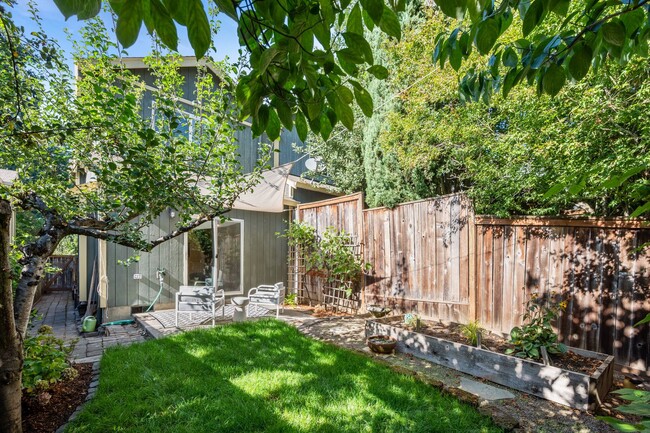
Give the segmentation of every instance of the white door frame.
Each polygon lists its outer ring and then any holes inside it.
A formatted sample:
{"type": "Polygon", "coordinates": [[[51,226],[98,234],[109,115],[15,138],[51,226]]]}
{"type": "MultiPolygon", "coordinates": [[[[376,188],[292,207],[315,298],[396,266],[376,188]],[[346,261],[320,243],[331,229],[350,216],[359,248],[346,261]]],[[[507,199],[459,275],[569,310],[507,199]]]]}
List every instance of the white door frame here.
{"type": "MultiPolygon", "coordinates": [[[[215,287],[218,283],[218,257],[216,256],[218,249],[218,235],[219,219],[215,217],[212,221],[206,222],[192,229],[204,229],[209,227],[212,228],[213,234],[213,255],[214,253],[212,271],[213,283],[215,287]]],[[[233,219],[228,220],[240,224],[240,286],[238,291],[228,291],[224,293],[227,295],[240,295],[244,293],[244,279],[244,234],[245,224],[243,219],[233,219]]],[[[183,247],[184,284],[189,285],[189,274],[188,255],[189,251],[188,234],[187,232],[183,236],[184,249],[183,247]]]]}

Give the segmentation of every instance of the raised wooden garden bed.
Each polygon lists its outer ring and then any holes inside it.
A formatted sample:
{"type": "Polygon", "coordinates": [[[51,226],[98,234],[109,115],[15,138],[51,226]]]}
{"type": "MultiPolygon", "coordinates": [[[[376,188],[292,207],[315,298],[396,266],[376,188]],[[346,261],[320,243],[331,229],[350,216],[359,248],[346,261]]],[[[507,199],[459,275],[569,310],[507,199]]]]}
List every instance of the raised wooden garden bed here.
{"type": "Polygon", "coordinates": [[[366,336],[377,335],[385,335],[397,339],[396,350],[478,377],[564,405],[583,410],[595,410],[608,392],[613,382],[614,356],[573,348],[568,350],[583,357],[597,359],[601,361],[595,372],[589,375],[546,365],[540,363],[407,330],[397,325],[399,319],[395,317],[366,320],[366,336]]]}

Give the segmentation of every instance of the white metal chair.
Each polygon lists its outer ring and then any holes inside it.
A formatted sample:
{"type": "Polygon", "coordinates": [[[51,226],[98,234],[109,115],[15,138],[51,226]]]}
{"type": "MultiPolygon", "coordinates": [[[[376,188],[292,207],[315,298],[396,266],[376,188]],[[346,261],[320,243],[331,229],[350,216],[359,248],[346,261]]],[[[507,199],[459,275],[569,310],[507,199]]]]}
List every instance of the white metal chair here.
{"type": "Polygon", "coordinates": [[[276,308],[276,317],[279,317],[280,310],[284,311],[283,306],[285,298],[286,290],[283,282],[279,282],[273,285],[261,285],[255,288],[250,289],[248,295],[249,301],[249,306],[254,305],[276,308]]]}
{"type": "Polygon", "coordinates": [[[176,294],[175,326],[178,327],[178,321],[179,313],[190,313],[190,320],[192,320],[192,313],[197,312],[207,312],[211,314],[213,327],[215,324],[216,310],[221,307],[223,316],[225,317],[225,294],[222,289],[218,290],[211,286],[180,286],[179,290],[176,294]]]}

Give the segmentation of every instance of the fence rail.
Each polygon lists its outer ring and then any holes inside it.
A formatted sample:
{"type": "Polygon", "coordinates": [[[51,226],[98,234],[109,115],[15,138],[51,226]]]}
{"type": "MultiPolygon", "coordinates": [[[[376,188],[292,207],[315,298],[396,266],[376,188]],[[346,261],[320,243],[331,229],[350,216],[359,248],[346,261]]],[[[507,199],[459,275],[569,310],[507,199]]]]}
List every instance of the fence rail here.
{"type": "MultiPolygon", "coordinates": [[[[524,304],[534,291],[540,295],[555,292],[565,297],[569,305],[557,322],[560,338],[570,346],[612,354],[618,363],[636,371],[650,373],[650,326],[634,328],[633,324],[650,312],[650,226],[640,220],[580,218],[521,218],[505,219],[474,215],[470,200],[462,193],[398,205],[394,209],[380,208],[363,210],[361,194],[311,204],[298,209],[298,219],[314,226],[320,232],[333,225],[359,237],[365,261],[371,264],[372,272],[366,276],[363,303],[391,306],[396,312],[414,311],[429,318],[461,322],[477,319],[485,329],[507,334],[512,327],[520,324],[524,304]]],[[[311,293],[322,297],[323,286],[316,280],[306,278],[311,293]]]]}

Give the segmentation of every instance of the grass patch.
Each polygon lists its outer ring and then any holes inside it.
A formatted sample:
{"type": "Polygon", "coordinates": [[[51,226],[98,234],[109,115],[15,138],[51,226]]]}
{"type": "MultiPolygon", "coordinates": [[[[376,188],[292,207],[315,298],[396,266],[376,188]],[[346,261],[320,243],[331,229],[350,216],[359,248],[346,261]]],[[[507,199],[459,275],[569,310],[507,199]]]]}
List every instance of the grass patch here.
{"type": "Polygon", "coordinates": [[[75,432],[269,432],[486,432],[502,431],[472,408],[411,377],[398,374],[362,355],[305,337],[291,326],[272,319],[222,326],[207,330],[198,330],[126,347],[116,347],[106,352],[101,363],[100,385],[97,393],[66,431],[75,432]]]}

